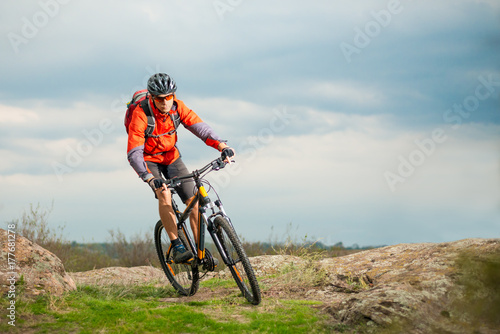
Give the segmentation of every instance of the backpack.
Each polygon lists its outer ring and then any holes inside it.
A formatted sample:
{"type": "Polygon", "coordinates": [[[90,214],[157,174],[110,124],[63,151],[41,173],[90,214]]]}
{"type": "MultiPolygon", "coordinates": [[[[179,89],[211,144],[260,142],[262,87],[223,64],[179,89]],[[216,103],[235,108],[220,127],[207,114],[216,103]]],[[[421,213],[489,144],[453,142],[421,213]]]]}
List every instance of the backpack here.
{"type": "Polygon", "coordinates": [[[147,127],[145,131],[145,138],[151,137],[156,138],[160,137],[164,135],[170,135],[176,132],[177,129],[181,122],[179,113],[177,111],[177,104],[174,100],[174,105],[171,110],[175,113],[169,112],[169,115],[174,125],[174,130],[168,132],[163,134],[157,135],[152,135],[155,127],[155,119],[153,114],[149,106],[148,99],[149,95],[147,89],[136,91],[133,95],[132,99],[127,105],[127,110],[125,115],[124,124],[126,129],[127,135],[129,131],[129,127],[132,117],[134,111],[138,105],[141,105],[142,109],[145,113],[147,117],[147,127]]]}

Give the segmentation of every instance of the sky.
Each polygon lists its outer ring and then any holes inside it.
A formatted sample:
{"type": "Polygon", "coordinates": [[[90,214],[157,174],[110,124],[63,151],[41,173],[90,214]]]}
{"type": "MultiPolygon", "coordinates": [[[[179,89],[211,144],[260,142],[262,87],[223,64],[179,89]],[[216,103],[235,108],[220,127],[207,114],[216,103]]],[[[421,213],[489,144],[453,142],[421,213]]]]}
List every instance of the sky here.
{"type": "MultiPolygon", "coordinates": [[[[341,242],[346,246],[392,245],[402,243],[453,241],[466,238],[500,238],[500,3],[496,0],[420,0],[298,1],[226,0],[204,1],[122,1],[39,0],[0,3],[0,191],[0,222],[6,227],[32,205],[50,213],[50,227],[63,226],[66,238],[79,242],[101,242],[109,240],[109,230],[118,230],[128,236],[152,232],[158,217],[157,204],[149,187],[138,178],[126,159],[127,137],[123,123],[127,103],[136,90],[145,88],[148,78],[159,71],[171,74],[178,86],[177,95],[237,151],[236,163],[207,176],[242,238],[249,241],[311,240],[331,245],[341,242]]],[[[180,126],[178,145],[188,169],[195,170],[217,157],[218,153],[180,126]]]]}

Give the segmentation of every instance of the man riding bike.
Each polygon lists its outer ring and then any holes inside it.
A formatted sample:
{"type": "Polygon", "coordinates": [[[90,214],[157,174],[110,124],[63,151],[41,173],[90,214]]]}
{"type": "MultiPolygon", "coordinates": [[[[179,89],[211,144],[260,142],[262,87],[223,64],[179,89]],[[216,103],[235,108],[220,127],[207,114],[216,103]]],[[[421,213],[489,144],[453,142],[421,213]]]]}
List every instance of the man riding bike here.
{"type": "MultiPolygon", "coordinates": [[[[165,73],[157,73],[150,77],[147,85],[148,95],[145,102],[138,105],[134,110],[128,130],[128,140],[127,157],[130,164],[142,180],[150,186],[158,200],[160,218],[173,246],[173,258],[176,263],[188,262],[193,259],[193,254],[184,247],[178,236],[175,215],[171,203],[171,193],[167,188],[163,176],[167,179],[189,174],[188,170],[181,159],[179,151],[176,146],[177,138],[176,126],[172,116],[177,113],[183,126],[198,137],[208,145],[222,152],[222,158],[229,162],[235,152],[214,131],[211,127],[202,121],[200,117],[174,96],[177,88],[173,79],[165,73]],[[146,134],[148,119],[144,108],[150,108],[155,120],[155,128],[151,135],[146,134]]],[[[194,182],[190,180],[185,180],[175,188],[182,201],[187,204],[194,200],[194,182]]],[[[198,238],[198,208],[197,203],[190,214],[190,224],[195,238],[198,238]]]]}

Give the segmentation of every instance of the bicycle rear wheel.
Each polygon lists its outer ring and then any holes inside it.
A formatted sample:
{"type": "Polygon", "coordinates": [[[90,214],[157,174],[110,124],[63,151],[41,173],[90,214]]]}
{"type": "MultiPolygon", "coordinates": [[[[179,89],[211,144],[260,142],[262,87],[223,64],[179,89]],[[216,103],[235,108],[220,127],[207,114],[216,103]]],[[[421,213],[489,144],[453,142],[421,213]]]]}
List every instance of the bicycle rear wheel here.
{"type": "MultiPolygon", "coordinates": [[[[172,247],[171,242],[160,219],[156,224],[154,233],[155,237],[155,246],[163,270],[172,285],[181,295],[188,296],[193,295],[197,292],[199,285],[199,273],[198,266],[189,264],[175,264],[172,257],[172,247]]],[[[187,239],[182,228],[179,231],[179,237],[186,249],[190,249],[187,239]]]]}
{"type": "Polygon", "coordinates": [[[225,218],[219,216],[214,219],[215,232],[228,259],[226,265],[230,268],[231,273],[243,295],[251,304],[258,305],[261,301],[260,289],[255,275],[253,269],[240,241],[234,229],[225,218]]]}

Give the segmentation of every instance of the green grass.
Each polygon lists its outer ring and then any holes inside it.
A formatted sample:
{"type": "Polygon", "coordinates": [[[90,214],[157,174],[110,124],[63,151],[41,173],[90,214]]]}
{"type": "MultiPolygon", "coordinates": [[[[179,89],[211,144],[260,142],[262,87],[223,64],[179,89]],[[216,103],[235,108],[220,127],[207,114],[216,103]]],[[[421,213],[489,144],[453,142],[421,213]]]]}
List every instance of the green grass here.
{"type": "MultiPolygon", "coordinates": [[[[45,295],[33,301],[21,301],[17,303],[16,326],[12,327],[4,322],[0,323],[0,332],[5,333],[181,333],[224,333],[228,332],[251,333],[328,333],[326,317],[312,306],[319,302],[292,300],[265,300],[258,306],[251,305],[239,294],[213,298],[203,301],[188,301],[177,296],[171,287],[160,288],[149,286],[126,287],[122,286],[101,287],[93,286],[80,286],[77,290],[60,297],[45,295]]],[[[221,289],[230,282],[209,282],[205,288],[221,289]]],[[[5,309],[5,305],[0,306],[5,309]]]]}
{"type": "Polygon", "coordinates": [[[456,297],[451,306],[451,311],[445,309],[443,313],[449,315],[459,315],[463,318],[468,318],[477,329],[486,324],[493,328],[500,328],[500,251],[489,254],[462,253],[456,261],[456,266],[458,270],[457,281],[457,285],[452,294],[456,297]]]}
{"type": "Polygon", "coordinates": [[[235,285],[234,281],[229,280],[225,280],[217,278],[210,278],[212,279],[205,280],[201,282],[200,283],[200,287],[205,287],[214,290],[222,288],[231,288],[235,286],[235,285]]]}

